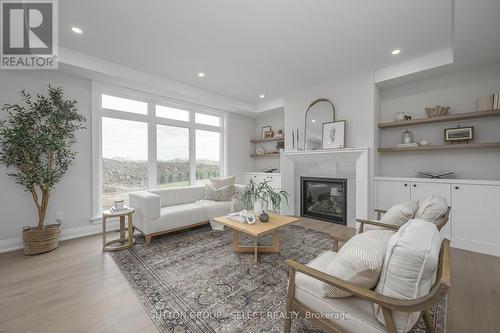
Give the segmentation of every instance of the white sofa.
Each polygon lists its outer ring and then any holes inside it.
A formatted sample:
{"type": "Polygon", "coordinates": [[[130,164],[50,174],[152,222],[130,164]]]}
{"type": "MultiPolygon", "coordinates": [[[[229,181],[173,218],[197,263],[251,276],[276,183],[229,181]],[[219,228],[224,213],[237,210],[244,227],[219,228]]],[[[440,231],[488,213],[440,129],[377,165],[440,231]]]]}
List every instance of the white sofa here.
{"type": "MultiPolygon", "coordinates": [[[[213,214],[220,215],[224,215],[234,210],[236,200],[235,196],[231,201],[216,201],[204,200],[205,192],[205,186],[191,186],[185,187],[130,192],[129,196],[129,202],[131,207],[135,209],[134,220],[134,226],[144,234],[146,239],[146,246],[149,245],[152,237],[167,233],[208,223],[213,214]]],[[[235,194],[245,189],[245,185],[235,185],[235,194]]]]}

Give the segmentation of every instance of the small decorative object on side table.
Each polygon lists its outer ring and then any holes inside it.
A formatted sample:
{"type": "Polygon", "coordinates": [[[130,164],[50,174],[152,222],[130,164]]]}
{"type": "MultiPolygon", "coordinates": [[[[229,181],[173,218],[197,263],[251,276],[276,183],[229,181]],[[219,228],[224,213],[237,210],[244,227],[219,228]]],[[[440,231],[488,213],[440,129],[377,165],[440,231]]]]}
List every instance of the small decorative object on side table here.
{"type": "Polygon", "coordinates": [[[116,210],[109,209],[104,211],[102,215],[102,223],[103,251],[113,251],[122,250],[131,247],[135,241],[133,235],[134,229],[133,225],[132,216],[135,210],[127,207],[122,209],[116,210]],[[121,238],[109,241],[106,241],[106,223],[109,218],[119,218],[120,222],[120,237],[121,238]],[[127,217],[128,223],[128,237],[125,237],[125,217],[127,217]],[[121,245],[111,246],[111,245],[117,243],[121,243],[121,245]]]}
{"type": "Polygon", "coordinates": [[[269,213],[268,215],[265,211],[261,211],[263,212],[259,215],[259,221],[262,222],[268,222],[269,220],[269,213]]]}

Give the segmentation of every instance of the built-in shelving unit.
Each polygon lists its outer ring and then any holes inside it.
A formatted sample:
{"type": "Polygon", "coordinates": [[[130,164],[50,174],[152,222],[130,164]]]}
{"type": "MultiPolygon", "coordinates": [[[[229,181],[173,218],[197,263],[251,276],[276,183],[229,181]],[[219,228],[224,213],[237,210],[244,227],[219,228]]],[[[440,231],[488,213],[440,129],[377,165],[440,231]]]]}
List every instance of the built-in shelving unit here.
{"type": "Polygon", "coordinates": [[[452,114],[443,116],[423,118],[418,119],[406,120],[395,122],[379,123],[378,127],[382,129],[389,128],[403,127],[419,125],[438,123],[443,122],[447,122],[471,119],[475,119],[500,116],[500,109],[492,110],[469,112],[468,113],[452,114]]]}
{"type": "Polygon", "coordinates": [[[468,149],[494,148],[500,148],[500,142],[493,142],[489,143],[481,143],[459,144],[455,144],[433,145],[413,147],[394,147],[378,148],[378,152],[405,152],[422,151],[445,150],[468,149]]]}
{"type": "Polygon", "coordinates": [[[255,139],[251,139],[250,142],[253,143],[258,143],[267,142],[283,140],[285,139],[282,137],[274,137],[272,138],[255,139]]]}
{"type": "MultiPolygon", "coordinates": [[[[382,129],[413,126],[438,123],[472,119],[476,119],[492,117],[500,117],[500,110],[496,109],[497,110],[489,110],[447,115],[443,116],[423,118],[403,121],[395,122],[379,123],[378,128],[382,129]]],[[[488,143],[451,144],[434,145],[411,147],[384,147],[378,148],[378,152],[383,153],[410,152],[421,151],[446,150],[467,149],[496,148],[500,148],[500,142],[490,142],[488,143]]]]}
{"type": "Polygon", "coordinates": [[[275,152],[271,153],[267,153],[262,155],[252,154],[249,156],[253,158],[258,158],[273,157],[280,156],[280,153],[278,152],[275,152]]]}

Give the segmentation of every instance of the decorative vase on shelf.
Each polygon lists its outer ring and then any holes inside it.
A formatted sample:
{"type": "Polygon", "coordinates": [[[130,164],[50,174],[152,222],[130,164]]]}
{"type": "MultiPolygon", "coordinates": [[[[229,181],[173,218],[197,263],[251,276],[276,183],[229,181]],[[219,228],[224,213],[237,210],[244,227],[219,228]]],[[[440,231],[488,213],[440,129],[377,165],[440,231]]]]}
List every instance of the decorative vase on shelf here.
{"type": "Polygon", "coordinates": [[[405,120],[405,114],[404,112],[400,112],[396,114],[395,119],[396,122],[403,121],[405,120]]]}
{"type": "Polygon", "coordinates": [[[402,143],[405,144],[409,144],[413,142],[413,133],[411,131],[407,130],[406,131],[402,133],[402,143]]]}

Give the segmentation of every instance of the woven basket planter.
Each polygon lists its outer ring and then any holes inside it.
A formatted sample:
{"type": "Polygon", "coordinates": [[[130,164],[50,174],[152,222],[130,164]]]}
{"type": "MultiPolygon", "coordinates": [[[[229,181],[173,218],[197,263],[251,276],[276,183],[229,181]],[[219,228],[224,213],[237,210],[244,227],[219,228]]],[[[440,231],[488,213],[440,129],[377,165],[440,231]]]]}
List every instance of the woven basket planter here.
{"type": "Polygon", "coordinates": [[[34,255],[43,253],[51,251],[57,248],[59,243],[60,229],[59,224],[52,224],[46,225],[41,229],[35,228],[27,228],[22,231],[23,235],[24,251],[25,255],[34,255]]]}

